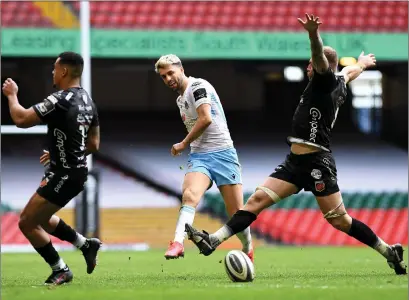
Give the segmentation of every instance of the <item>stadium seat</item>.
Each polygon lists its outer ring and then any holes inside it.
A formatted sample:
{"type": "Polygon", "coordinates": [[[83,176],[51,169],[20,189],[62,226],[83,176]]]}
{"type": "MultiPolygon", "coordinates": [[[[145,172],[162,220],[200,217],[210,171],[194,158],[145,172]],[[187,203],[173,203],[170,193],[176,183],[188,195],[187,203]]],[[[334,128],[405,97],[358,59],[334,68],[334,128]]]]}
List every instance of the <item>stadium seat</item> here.
{"type": "MultiPolygon", "coordinates": [[[[90,1],[92,26],[99,28],[168,29],[201,30],[257,30],[298,31],[302,30],[295,18],[303,16],[306,11],[322,16],[326,31],[391,32],[406,32],[408,25],[408,3],[404,1],[389,1],[387,5],[381,1],[333,1],[328,5],[323,6],[320,2],[310,1],[276,1],[272,2],[256,1],[250,5],[246,2],[180,1],[149,1],[129,2],[123,1],[90,1]]],[[[52,27],[52,25],[31,2],[1,2],[1,9],[2,25],[6,27],[30,26],[39,27],[52,27]]],[[[80,4],[77,0],[70,4],[75,11],[79,12],[80,4]]]]}
{"type": "Polygon", "coordinates": [[[1,19],[3,27],[53,27],[52,22],[46,17],[42,15],[41,10],[32,3],[33,2],[25,1],[17,2],[1,1],[0,8],[1,6],[1,19]]]}

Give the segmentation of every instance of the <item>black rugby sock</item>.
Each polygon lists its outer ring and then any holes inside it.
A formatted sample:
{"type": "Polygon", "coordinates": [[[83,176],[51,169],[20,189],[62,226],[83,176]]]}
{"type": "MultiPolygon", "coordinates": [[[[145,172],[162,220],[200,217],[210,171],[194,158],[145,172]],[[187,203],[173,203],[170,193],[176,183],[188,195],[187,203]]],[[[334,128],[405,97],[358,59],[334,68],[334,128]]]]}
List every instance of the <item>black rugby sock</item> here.
{"type": "Polygon", "coordinates": [[[224,226],[214,233],[210,235],[210,242],[215,249],[218,245],[232,236],[243,231],[250,226],[253,221],[256,220],[257,216],[250,212],[242,210],[238,210],[224,226]]]}
{"type": "Polygon", "coordinates": [[[257,216],[255,214],[248,211],[242,210],[238,210],[226,224],[230,229],[232,234],[233,235],[243,231],[244,230],[251,225],[252,222],[256,220],[257,216]]]}
{"type": "Polygon", "coordinates": [[[51,267],[55,265],[59,262],[60,258],[59,254],[58,253],[55,249],[50,241],[49,243],[42,247],[36,248],[35,249],[51,267]]]}
{"type": "Polygon", "coordinates": [[[351,237],[353,237],[359,241],[373,248],[377,245],[378,242],[378,238],[376,234],[365,224],[360,221],[353,218],[352,217],[352,222],[351,227],[348,233],[351,237]]]}
{"type": "Polygon", "coordinates": [[[75,242],[77,238],[77,234],[75,230],[68,225],[61,219],[60,220],[54,231],[55,232],[49,233],[52,235],[56,237],[61,240],[71,242],[69,243],[73,243],[75,242]]]}

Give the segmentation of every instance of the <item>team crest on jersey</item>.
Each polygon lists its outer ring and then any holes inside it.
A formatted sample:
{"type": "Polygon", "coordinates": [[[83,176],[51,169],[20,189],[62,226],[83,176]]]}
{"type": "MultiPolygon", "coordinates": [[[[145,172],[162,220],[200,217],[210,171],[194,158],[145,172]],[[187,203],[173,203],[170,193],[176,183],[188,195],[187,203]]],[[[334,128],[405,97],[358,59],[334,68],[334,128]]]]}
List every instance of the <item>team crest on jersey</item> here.
{"type": "Polygon", "coordinates": [[[317,192],[321,192],[325,190],[325,183],[322,181],[315,181],[315,189],[317,192]]]}

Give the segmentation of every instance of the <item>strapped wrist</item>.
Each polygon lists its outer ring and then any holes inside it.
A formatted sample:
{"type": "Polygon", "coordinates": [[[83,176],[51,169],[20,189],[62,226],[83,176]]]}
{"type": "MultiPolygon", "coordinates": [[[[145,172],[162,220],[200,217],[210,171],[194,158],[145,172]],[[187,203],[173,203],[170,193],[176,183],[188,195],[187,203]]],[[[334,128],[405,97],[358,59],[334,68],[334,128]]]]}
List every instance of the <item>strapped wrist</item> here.
{"type": "Polygon", "coordinates": [[[365,71],[366,67],[363,63],[358,62],[357,65],[361,67],[362,71],[365,71]]]}

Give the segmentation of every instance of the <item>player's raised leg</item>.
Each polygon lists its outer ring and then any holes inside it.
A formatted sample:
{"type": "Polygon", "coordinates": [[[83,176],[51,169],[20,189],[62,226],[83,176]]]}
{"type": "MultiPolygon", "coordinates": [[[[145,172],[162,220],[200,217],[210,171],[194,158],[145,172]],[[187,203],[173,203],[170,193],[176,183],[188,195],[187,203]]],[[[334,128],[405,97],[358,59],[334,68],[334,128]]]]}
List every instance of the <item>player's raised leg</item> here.
{"type": "Polygon", "coordinates": [[[81,251],[84,257],[87,267],[87,273],[90,274],[93,272],[97,264],[97,254],[102,244],[100,240],[96,238],[86,238],[82,235],[76,231],[62,220],[62,219],[55,215],[53,215],[50,219],[40,226],[48,233],[64,241],[71,243],[81,251]]]}
{"type": "MultiPolygon", "coordinates": [[[[244,207],[243,198],[243,192],[241,184],[231,184],[227,185],[218,186],[221,193],[225,203],[227,212],[230,217],[231,217],[238,211],[244,207]]],[[[250,227],[247,228],[237,234],[237,238],[238,237],[242,244],[242,251],[248,255],[250,259],[254,262],[254,249],[251,236],[250,227]]]]}
{"type": "Polygon", "coordinates": [[[325,219],[335,228],[347,234],[370,247],[374,249],[387,259],[387,261],[390,267],[395,270],[395,273],[399,275],[406,274],[406,266],[403,260],[403,249],[400,244],[390,245],[386,243],[372,231],[372,229],[362,222],[350,216],[346,210],[342,200],[342,196],[340,192],[337,192],[327,196],[317,196],[316,199],[325,219]]]}
{"type": "Polygon", "coordinates": [[[255,193],[253,193],[242,210],[238,210],[228,222],[221,228],[213,234],[209,234],[205,231],[201,232],[191,226],[187,225],[186,229],[189,239],[199,248],[200,252],[206,256],[210,255],[222,242],[228,239],[232,236],[242,231],[253,223],[256,219],[258,214],[264,209],[293,194],[298,192],[299,188],[294,184],[277,178],[268,177],[262,186],[258,187],[255,193]]]}
{"type": "Polygon", "coordinates": [[[200,171],[196,171],[188,172],[185,176],[183,184],[183,188],[182,205],[179,211],[179,216],[177,222],[174,240],[170,242],[170,244],[165,254],[165,259],[175,259],[180,257],[184,257],[184,248],[183,244],[186,236],[185,229],[185,224],[193,224],[196,208],[205,192],[211,184],[210,175],[205,175],[206,169],[202,167],[199,167],[204,169],[200,171]]]}
{"type": "Polygon", "coordinates": [[[19,228],[35,249],[51,267],[52,273],[45,282],[47,284],[55,284],[57,285],[69,282],[74,278],[72,273],[53,246],[49,236],[40,225],[47,222],[52,216],[54,214],[62,208],[49,202],[38,194],[36,192],[31,198],[21,213],[19,223],[19,228]]]}

